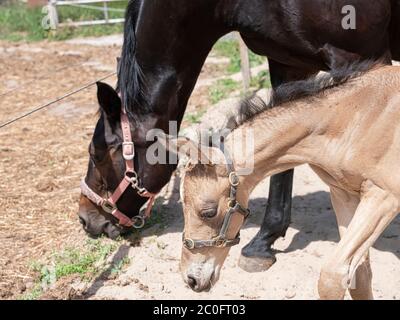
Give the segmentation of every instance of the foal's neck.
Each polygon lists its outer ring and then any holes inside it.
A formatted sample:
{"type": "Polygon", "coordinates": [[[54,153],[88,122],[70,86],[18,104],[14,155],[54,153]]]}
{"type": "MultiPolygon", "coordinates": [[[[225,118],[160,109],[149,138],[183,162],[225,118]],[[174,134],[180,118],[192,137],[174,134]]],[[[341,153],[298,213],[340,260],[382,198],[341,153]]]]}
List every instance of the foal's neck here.
{"type": "Polygon", "coordinates": [[[249,194],[256,185],[266,177],[288,170],[305,163],[314,163],[321,150],[322,141],[318,140],[322,136],[315,132],[324,132],[329,124],[329,119],[335,116],[338,106],[330,104],[328,99],[300,99],[268,110],[261,113],[235,130],[228,136],[226,144],[231,153],[236,170],[240,172],[244,168],[250,169],[250,174],[243,175],[242,181],[249,194]],[[252,132],[254,139],[254,149],[243,143],[243,136],[252,132]],[[251,170],[252,165],[249,160],[254,159],[253,169],[251,170]]]}

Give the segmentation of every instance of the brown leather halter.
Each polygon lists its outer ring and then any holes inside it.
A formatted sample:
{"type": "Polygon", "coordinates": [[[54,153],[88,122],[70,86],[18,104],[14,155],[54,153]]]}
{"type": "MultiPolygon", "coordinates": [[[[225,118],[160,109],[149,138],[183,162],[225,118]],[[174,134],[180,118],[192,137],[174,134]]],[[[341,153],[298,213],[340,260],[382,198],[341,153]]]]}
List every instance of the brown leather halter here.
{"type": "Polygon", "coordinates": [[[192,250],[207,247],[215,247],[219,248],[230,247],[237,245],[240,241],[240,231],[234,239],[227,239],[226,236],[227,231],[230,225],[230,222],[233,214],[237,212],[244,216],[245,221],[250,214],[249,209],[243,207],[236,199],[237,189],[239,185],[240,181],[238,176],[233,167],[233,163],[226,150],[225,152],[225,156],[227,159],[228,176],[230,185],[230,194],[228,204],[228,208],[225,214],[221,228],[217,236],[209,240],[194,240],[186,237],[184,232],[182,238],[183,244],[187,249],[192,250]]]}
{"type": "Polygon", "coordinates": [[[146,219],[150,217],[155,198],[157,194],[151,192],[140,186],[138,175],[134,168],[134,158],[135,154],[134,145],[132,138],[130,125],[128,117],[124,109],[121,110],[121,125],[123,138],[122,151],[126,166],[124,177],[112,195],[108,198],[103,198],[91,189],[87,184],[84,177],[81,182],[81,193],[95,204],[103,209],[107,213],[112,215],[118,220],[118,224],[123,227],[140,229],[144,227],[146,219]],[[140,215],[136,216],[131,219],[120,211],[117,206],[117,202],[128,188],[129,186],[136,190],[141,197],[149,198],[149,202],[145,211],[144,215],[140,215]]]}

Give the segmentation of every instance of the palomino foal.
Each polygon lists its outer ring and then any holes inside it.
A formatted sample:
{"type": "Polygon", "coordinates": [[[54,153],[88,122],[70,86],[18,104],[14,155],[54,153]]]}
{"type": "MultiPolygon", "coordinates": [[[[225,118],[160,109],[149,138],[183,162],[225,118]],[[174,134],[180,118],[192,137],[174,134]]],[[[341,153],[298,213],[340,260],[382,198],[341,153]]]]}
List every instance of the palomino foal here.
{"type": "MultiPolygon", "coordinates": [[[[400,68],[391,66],[381,67],[363,64],[351,67],[332,76],[293,83],[278,89],[269,106],[252,107],[252,113],[241,117],[237,122],[237,128],[225,139],[225,154],[219,149],[195,145],[204,154],[211,155],[213,159],[222,160],[229,154],[232,161],[231,166],[206,159],[205,163],[191,160],[191,165],[186,168],[181,187],[185,221],[184,244],[182,253],[181,268],[184,279],[194,291],[208,290],[217,280],[230,246],[237,244],[239,240],[239,231],[245,219],[249,196],[256,185],[266,177],[307,163],[330,188],[332,202],[336,214],[341,240],[321,271],[318,287],[320,297],[324,299],[343,299],[347,288],[354,299],[373,299],[371,284],[372,274],[369,259],[369,249],[397,214],[399,210],[400,190],[399,157],[400,153],[400,68]],[[254,150],[246,151],[233,142],[240,140],[241,130],[254,130],[254,150]],[[235,173],[246,167],[246,161],[254,156],[254,166],[251,174],[239,176],[235,173]]],[[[180,154],[188,144],[187,140],[179,138],[173,141],[180,154]]]]}

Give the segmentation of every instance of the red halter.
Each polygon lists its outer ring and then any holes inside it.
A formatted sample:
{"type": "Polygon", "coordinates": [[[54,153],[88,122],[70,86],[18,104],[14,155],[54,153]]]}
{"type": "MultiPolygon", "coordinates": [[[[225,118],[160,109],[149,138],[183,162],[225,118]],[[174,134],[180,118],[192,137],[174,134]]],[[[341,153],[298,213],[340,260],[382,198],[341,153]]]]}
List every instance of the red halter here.
{"type": "Polygon", "coordinates": [[[106,212],[114,216],[118,221],[119,225],[123,226],[123,227],[140,229],[144,226],[146,219],[150,217],[155,198],[157,194],[151,193],[147,190],[139,186],[139,181],[138,176],[134,168],[134,160],[135,151],[131,133],[129,120],[124,108],[121,114],[121,125],[123,138],[122,151],[126,166],[125,172],[125,176],[112,195],[107,199],[100,196],[89,187],[85,181],[85,177],[81,182],[81,193],[94,203],[102,208],[106,212]],[[130,218],[121,212],[117,207],[117,202],[130,185],[136,190],[141,197],[149,198],[149,202],[145,211],[144,215],[140,215],[130,218]]]}

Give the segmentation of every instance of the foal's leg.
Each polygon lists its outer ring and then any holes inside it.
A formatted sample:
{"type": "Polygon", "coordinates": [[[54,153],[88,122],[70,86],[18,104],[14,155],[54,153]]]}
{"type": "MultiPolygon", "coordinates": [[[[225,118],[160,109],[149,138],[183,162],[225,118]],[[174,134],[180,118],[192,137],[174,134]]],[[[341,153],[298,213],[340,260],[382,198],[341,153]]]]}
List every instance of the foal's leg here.
{"type": "Polygon", "coordinates": [[[399,202],[397,198],[389,192],[378,187],[370,181],[366,181],[363,185],[361,199],[354,216],[332,256],[322,269],[318,286],[319,294],[322,299],[343,299],[347,288],[350,284],[357,269],[365,260],[369,249],[374,243],[385,229],[396,216],[399,209],[399,202]]]}
{"type": "MultiPolygon", "coordinates": [[[[331,198],[337,219],[340,236],[342,239],[350,223],[360,202],[359,196],[351,194],[341,189],[331,187],[331,198]]],[[[349,289],[352,298],[356,300],[369,300],[373,299],[372,288],[372,273],[369,258],[369,254],[368,252],[364,258],[364,262],[360,264],[356,271],[355,279],[349,289]]]]}
{"type": "MultiPolygon", "coordinates": [[[[287,230],[289,226],[291,218],[292,194],[292,189],[294,170],[289,171],[276,175],[272,176],[270,182],[270,188],[265,215],[260,230],[252,240],[242,250],[242,254],[239,261],[239,266],[246,271],[251,272],[258,272],[267,270],[272,265],[276,262],[275,255],[271,247],[278,238],[285,236],[287,230]]],[[[269,59],[269,63],[272,87],[275,88],[286,82],[308,78],[317,72],[308,70],[289,67],[269,59]]]]}

